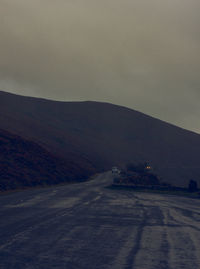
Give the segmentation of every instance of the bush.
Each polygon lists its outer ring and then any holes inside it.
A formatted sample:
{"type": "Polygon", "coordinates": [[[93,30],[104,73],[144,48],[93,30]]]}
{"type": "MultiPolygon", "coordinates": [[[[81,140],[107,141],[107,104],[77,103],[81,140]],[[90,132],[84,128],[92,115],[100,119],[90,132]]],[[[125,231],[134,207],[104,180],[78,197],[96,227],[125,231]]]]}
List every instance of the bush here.
{"type": "Polygon", "coordinates": [[[198,190],[197,186],[197,182],[194,180],[190,180],[189,182],[188,189],[190,192],[194,192],[198,190]]]}

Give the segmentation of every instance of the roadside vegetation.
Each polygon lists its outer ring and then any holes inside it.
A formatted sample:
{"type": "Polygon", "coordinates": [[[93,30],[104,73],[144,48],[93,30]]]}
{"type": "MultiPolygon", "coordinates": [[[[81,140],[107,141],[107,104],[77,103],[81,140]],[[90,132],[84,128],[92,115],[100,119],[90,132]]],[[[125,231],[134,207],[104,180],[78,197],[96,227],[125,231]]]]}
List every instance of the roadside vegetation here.
{"type": "Polygon", "coordinates": [[[200,189],[198,189],[197,181],[190,179],[186,188],[174,186],[164,181],[156,174],[151,165],[146,162],[137,164],[131,163],[127,164],[126,167],[121,170],[121,172],[114,176],[113,183],[111,188],[116,189],[127,189],[136,191],[141,192],[151,192],[163,194],[169,194],[185,196],[197,198],[200,198],[200,189]]]}

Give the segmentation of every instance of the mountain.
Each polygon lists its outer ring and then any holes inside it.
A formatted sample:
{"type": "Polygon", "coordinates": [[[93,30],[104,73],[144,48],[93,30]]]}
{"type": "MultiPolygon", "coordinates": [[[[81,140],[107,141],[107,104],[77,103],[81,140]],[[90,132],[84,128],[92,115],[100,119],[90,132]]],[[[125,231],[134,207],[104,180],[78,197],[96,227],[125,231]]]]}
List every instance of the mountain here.
{"type": "Polygon", "coordinates": [[[195,179],[200,183],[200,171],[199,167],[200,153],[200,135],[183,129],[131,109],[107,103],[93,102],[61,102],[29,97],[20,96],[4,92],[0,92],[0,128],[32,141],[33,141],[57,157],[63,160],[72,160],[75,164],[78,159],[88,167],[92,167],[96,171],[110,169],[112,165],[120,165],[132,162],[137,162],[146,161],[151,164],[155,172],[163,178],[163,180],[178,186],[186,186],[191,178],[195,179]]]}
{"type": "Polygon", "coordinates": [[[12,134],[6,131],[0,130],[0,191],[13,189],[41,185],[48,185],[60,183],[65,182],[70,182],[84,179],[91,174],[95,172],[91,168],[85,169],[81,169],[81,165],[77,166],[72,161],[66,162],[68,161],[59,158],[50,153],[45,149],[33,142],[28,140],[12,134]]]}

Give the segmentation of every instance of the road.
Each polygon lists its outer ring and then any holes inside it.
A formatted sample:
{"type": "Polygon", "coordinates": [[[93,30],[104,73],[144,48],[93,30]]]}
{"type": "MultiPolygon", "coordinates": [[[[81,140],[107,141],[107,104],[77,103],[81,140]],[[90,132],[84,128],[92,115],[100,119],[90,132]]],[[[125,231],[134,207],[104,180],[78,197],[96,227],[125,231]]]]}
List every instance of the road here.
{"type": "Polygon", "coordinates": [[[142,193],[124,190],[113,190],[105,188],[112,179],[111,172],[97,175],[95,180],[84,183],[23,191],[1,195],[0,200],[0,269],[49,269],[53,268],[80,269],[178,269],[193,269],[200,268],[200,200],[174,196],[142,193]]]}

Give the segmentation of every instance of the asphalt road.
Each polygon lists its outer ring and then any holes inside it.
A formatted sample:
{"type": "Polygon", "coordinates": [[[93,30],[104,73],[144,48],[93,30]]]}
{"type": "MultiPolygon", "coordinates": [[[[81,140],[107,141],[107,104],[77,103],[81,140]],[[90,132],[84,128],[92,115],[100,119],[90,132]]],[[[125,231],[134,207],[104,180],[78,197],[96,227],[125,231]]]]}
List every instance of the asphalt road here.
{"type": "Polygon", "coordinates": [[[113,190],[105,188],[111,180],[111,173],[106,173],[97,176],[95,180],[89,182],[43,189],[38,189],[0,195],[0,269],[8,269],[12,268],[21,269],[49,269],[53,268],[82,269],[127,269],[131,268],[138,269],[193,269],[200,268],[200,200],[164,195],[137,193],[131,191],[113,190]]]}

